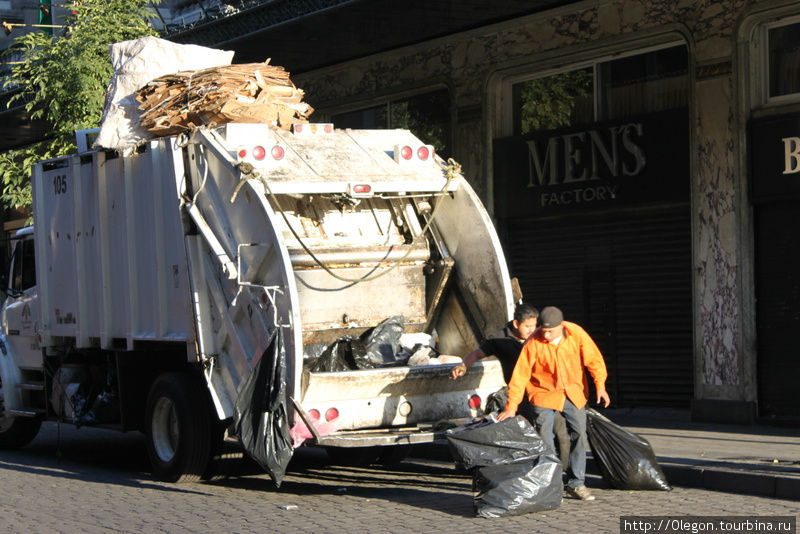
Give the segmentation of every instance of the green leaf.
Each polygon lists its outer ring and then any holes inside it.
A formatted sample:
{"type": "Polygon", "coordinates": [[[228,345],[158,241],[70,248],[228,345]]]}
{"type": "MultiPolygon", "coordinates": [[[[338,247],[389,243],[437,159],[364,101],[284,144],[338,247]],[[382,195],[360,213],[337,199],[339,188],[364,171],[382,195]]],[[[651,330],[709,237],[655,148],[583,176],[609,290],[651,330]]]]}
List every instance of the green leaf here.
{"type": "Polygon", "coordinates": [[[69,17],[69,31],[64,35],[50,35],[43,32],[28,33],[16,38],[13,43],[3,54],[18,53],[22,56],[20,62],[14,64],[2,87],[16,86],[20,91],[11,97],[9,105],[23,103],[30,116],[47,120],[51,125],[52,139],[21,149],[0,153],[0,199],[6,206],[14,209],[29,208],[31,204],[30,177],[32,167],[38,160],[61,156],[75,151],[73,130],[100,126],[106,90],[113,73],[108,47],[113,43],[156,34],[147,24],[153,18],[152,6],[159,0],[82,0],[68,6],[76,14],[69,17]]]}

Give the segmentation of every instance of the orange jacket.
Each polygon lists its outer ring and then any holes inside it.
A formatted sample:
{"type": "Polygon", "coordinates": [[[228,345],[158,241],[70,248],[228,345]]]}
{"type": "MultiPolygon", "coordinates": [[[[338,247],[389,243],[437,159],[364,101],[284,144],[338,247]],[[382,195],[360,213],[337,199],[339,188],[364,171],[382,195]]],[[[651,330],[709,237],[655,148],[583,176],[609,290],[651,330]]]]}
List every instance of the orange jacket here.
{"type": "Polygon", "coordinates": [[[589,391],[584,367],[590,371],[597,389],[604,389],[607,372],[603,358],[597,346],[583,328],[576,324],[563,321],[564,333],[561,342],[557,345],[546,342],[535,333],[525,344],[521,351],[508,386],[508,401],[505,409],[512,409],[516,411],[525,393],[532,405],[562,411],[566,397],[579,409],[586,405],[589,391]]]}

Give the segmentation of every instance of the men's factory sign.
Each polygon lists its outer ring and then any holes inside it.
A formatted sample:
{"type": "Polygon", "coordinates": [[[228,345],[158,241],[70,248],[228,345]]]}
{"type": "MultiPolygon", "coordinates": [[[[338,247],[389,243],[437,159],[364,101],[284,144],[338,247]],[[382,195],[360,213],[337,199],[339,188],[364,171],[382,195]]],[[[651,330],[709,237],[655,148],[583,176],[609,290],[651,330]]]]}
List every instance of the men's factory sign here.
{"type": "Polygon", "coordinates": [[[582,127],[540,132],[531,136],[518,136],[495,140],[494,146],[494,172],[495,214],[501,218],[555,214],[579,210],[604,209],[658,202],[686,202],[689,198],[688,111],[681,109],[622,120],[586,125],[582,127]]]}
{"type": "Polygon", "coordinates": [[[774,200],[783,200],[800,196],[800,112],[787,115],[753,120],[750,125],[751,165],[751,197],[754,202],[774,200]]]}

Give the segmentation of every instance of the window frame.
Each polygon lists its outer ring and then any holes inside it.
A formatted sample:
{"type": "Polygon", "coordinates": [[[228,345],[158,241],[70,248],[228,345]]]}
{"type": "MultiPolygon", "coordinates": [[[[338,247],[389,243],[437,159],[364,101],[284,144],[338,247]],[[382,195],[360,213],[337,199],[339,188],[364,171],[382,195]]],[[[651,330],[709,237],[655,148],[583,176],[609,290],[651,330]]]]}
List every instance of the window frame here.
{"type": "Polygon", "coordinates": [[[776,106],[800,102],[800,91],[794,93],[776,96],[770,96],[770,30],[796,24],[800,24],[800,14],[789,16],[763,23],[757,28],[753,46],[758,48],[762,44],[757,52],[758,61],[761,67],[758,71],[759,81],[760,79],[759,90],[761,96],[760,101],[763,106],[776,106]]]}
{"type": "Polygon", "coordinates": [[[621,59],[645,54],[679,46],[687,48],[687,76],[691,77],[691,58],[687,42],[678,38],[660,43],[621,52],[603,54],[590,59],[567,64],[555,68],[545,69],[538,71],[515,74],[504,78],[501,93],[501,100],[507,103],[503,108],[503,112],[507,118],[508,130],[513,132],[516,127],[514,120],[515,114],[514,110],[513,85],[523,82],[547,77],[566,72],[589,68],[592,70],[593,82],[593,108],[592,113],[594,123],[603,120],[599,117],[602,94],[602,82],[600,72],[600,65],[609,62],[621,59]]]}

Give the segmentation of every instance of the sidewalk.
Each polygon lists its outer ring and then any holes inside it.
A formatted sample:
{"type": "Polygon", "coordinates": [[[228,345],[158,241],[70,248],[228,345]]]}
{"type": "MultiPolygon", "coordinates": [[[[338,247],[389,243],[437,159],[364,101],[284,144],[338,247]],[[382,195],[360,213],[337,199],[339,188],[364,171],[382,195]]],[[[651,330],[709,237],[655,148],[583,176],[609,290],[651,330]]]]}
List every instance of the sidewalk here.
{"type": "MultiPolygon", "coordinates": [[[[800,500],[800,429],[750,425],[737,425],[691,422],[688,411],[647,409],[611,409],[602,411],[612,421],[646,438],[650,443],[669,482],[674,485],[696,487],[722,491],[733,491],[757,495],[800,500]]],[[[598,473],[590,458],[588,469],[598,473]]]]}
{"type": "MultiPolygon", "coordinates": [[[[788,499],[800,500],[800,429],[750,425],[736,425],[692,422],[688,411],[661,409],[608,409],[601,412],[619,425],[646,438],[650,443],[669,483],[673,485],[788,499]]],[[[446,446],[417,447],[411,455],[449,460],[450,456],[446,446]]],[[[587,474],[600,476],[591,456],[587,460],[587,474]]]]}

